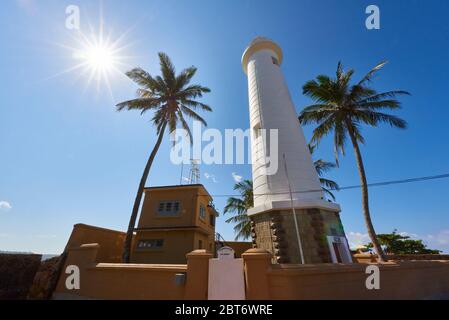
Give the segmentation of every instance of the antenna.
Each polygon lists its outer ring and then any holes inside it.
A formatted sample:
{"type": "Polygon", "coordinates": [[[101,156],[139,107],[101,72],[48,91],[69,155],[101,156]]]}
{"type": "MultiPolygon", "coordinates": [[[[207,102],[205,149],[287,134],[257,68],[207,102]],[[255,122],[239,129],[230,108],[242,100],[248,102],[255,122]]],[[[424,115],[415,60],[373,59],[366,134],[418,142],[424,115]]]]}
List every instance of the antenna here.
{"type": "Polygon", "coordinates": [[[199,165],[199,161],[195,159],[191,159],[191,164],[189,178],[189,183],[192,184],[199,184],[200,182],[200,174],[199,165]]]}
{"type": "Polygon", "coordinates": [[[183,183],[183,176],[184,162],[182,162],[181,165],[181,170],[180,181],[180,185],[184,184],[183,183]]]}

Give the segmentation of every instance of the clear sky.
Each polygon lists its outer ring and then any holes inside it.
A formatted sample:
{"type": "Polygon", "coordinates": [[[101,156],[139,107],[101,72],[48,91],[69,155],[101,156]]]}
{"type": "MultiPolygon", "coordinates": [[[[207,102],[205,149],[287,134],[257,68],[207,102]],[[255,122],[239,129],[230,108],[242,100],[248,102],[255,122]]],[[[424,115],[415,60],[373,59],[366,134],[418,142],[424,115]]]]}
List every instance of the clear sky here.
{"type": "MultiPolygon", "coordinates": [[[[401,99],[404,108],[396,113],[408,121],[409,129],[402,131],[385,127],[363,130],[367,143],[362,149],[369,182],[424,176],[449,172],[449,58],[449,25],[447,18],[449,4],[446,0],[420,1],[303,1],[135,1],[105,0],[103,4],[104,28],[114,39],[128,31],[121,42],[128,67],[120,67],[122,73],[133,66],[140,66],[153,74],[158,72],[157,52],[164,51],[171,57],[178,70],[191,65],[198,67],[196,81],[213,89],[203,100],[213,107],[214,113],[204,114],[211,128],[249,128],[246,78],[241,68],[240,59],[247,44],[257,35],[264,35],[278,42],[284,52],[283,70],[298,112],[310,102],[301,93],[302,84],[320,74],[334,74],[338,60],[356,70],[356,76],[361,76],[382,59],[390,62],[373,84],[377,90],[404,89],[413,95],[401,99]],[[365,8],[370,4],[378,4],[381,14],[381,30],[365,29],[365,8]]],[[[58,254],[63,248],[74,224],[83,223],[121,230],[126,229],[136,189],[146,160],[155,142],[155,130],[149,123],[150,116],[132,112],[116,113],[114,104],[135,97],[136,86],[122,74],[110,76],[112,96],[104,83],[98,86],[79,70],[60,74],[77,63],[68,47],[77,46],[72,32],[65,27],[66,7],[72,4],[80,7],[82,32],[89,33],[89,22],[98,32],[100,2],[96,1],[26,0],[1,1],[0,56],[1,84],[0,107],[0,249],[58,254]]],[[[394,229],[422,238],[432,247],[449,252],[449,211],[447,203],[449,179],[370,188],[371,212],[377,232],[390,232],[394,229]]],[[[233,194],[234,175],[251,178],[250,165],[201,165],[201,181],[212,194],[233,194]]],[[[351,244],[367,241],[361,210],[360,189],[336,193],[342,209],[342,220],[351,244]]],[[[167,185],[180,183],[180,167],[172,165],[169,159],[169,142],[167,137],[156,159],[147,185],[167,185]]],[[[348,148],[340,168],[328,174],[342,186],[358,184],[359,180],[352,149],[348,148]]],[[[217,229],[226,239],[233,239],[232,226],[226,224],[222,215],[218,220],[217,229]]],[[[332,142],[327,139],[319,148],[317,156],[333,160],[332,142]]],[[[227,198],[215,197],[215,205],[221,213],[227,198]]],[[[312,127],[305,127],[305,135],[310,139],[312,127]]]]}

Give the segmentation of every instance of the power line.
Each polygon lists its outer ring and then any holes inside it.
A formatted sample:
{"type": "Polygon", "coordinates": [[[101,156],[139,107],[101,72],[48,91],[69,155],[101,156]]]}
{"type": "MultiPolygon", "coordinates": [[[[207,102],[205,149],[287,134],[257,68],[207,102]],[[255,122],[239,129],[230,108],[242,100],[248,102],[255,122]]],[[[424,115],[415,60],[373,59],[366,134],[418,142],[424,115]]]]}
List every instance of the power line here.
{"type": "MultiPolygon", "coordinates": [[[[449,173],[444,174],[429,176],[411,178],[399,180],[394,180],[372,183],[368,183],[367,186],[370,187],[375,187],[391,185],[399,184],[403,184],[424,181],[432,180],[449,178],[449,173]]],[[[362,187],[362,185],[348,185],[350,186],[339,187],[338,189],[334,188],[329,188],[329,190],[334,191],[340,191],[344,190],[357,189],[362,187]]],[[[322,192],[322,189],[316,189],[314,190],[310,190],[292,191],[293,194],[303,193],[322,192]]],[[[229,197],[242,196],[239,194],[214,194],[209,196],[215,197],[229,197]]],[[[270,195],[274,195],[289,194],[289,192],[278,192],[274,193],[264,193],[254,194],[255,196],[270,195]]],[[[210,195],[200,195],[198,196],[208,196],[210,195]]]]}

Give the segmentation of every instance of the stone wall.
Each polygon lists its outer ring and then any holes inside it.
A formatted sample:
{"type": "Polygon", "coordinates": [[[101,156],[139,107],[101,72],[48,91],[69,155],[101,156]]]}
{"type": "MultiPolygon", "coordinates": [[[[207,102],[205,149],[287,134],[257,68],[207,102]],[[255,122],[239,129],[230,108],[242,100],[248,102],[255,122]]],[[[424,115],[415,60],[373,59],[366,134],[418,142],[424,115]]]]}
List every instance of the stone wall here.
{"type": "Polygon", "coordinates": [[[51,296],[50,287],[51,282],[53,278],[57,276],[57,272],[56,268],[57,268],[60,257],[54,257],[50,259],[43,261],[42,262],[34,278],[34,280],[28,295],[28,299],[37,300],[41,300],[51,296]]]}
{"type": "MultiPolygon", "coordinates": [[[[254,247],[264,249],[273,254],[273,263],[301,263],[300,258],[300,252],[293,214],[291,210],[282,210],[278,211],[272,211],[251,216],[252,222],[252,234],[254,247]]],[[[297,209],[296,214],[304,257],[305,263],[328,263],[332,261],[328,246],[327,236],[338,236],[345,237],[344,230],[338,213],[326,210],[312,209],[297,209]]]]}
{"type": "Polygon", "coordinates": [[[35,254],[0,254],[0,300],[25,299],[33,282],[36,273],[40,265],[42,256],[35,254]]]}

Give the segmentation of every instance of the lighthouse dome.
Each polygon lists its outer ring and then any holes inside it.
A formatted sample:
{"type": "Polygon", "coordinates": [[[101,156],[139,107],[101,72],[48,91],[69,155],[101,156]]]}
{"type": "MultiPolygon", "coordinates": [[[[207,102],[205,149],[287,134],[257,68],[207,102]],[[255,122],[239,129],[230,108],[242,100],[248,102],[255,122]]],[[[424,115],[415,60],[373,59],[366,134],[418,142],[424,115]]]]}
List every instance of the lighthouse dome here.
{"type": "Polygon", "coordinates": [[[281,49],[277,43],[268,38],[261,36],[256,36],[250,43],[243,54],[242,59],[242,67],[246,75],[247,72],[247,66],[248,62],[252,55],[258,51],[263,50],[269,50],[273,51],[280,65],[283,59],[283,54],[281,49]]]}

